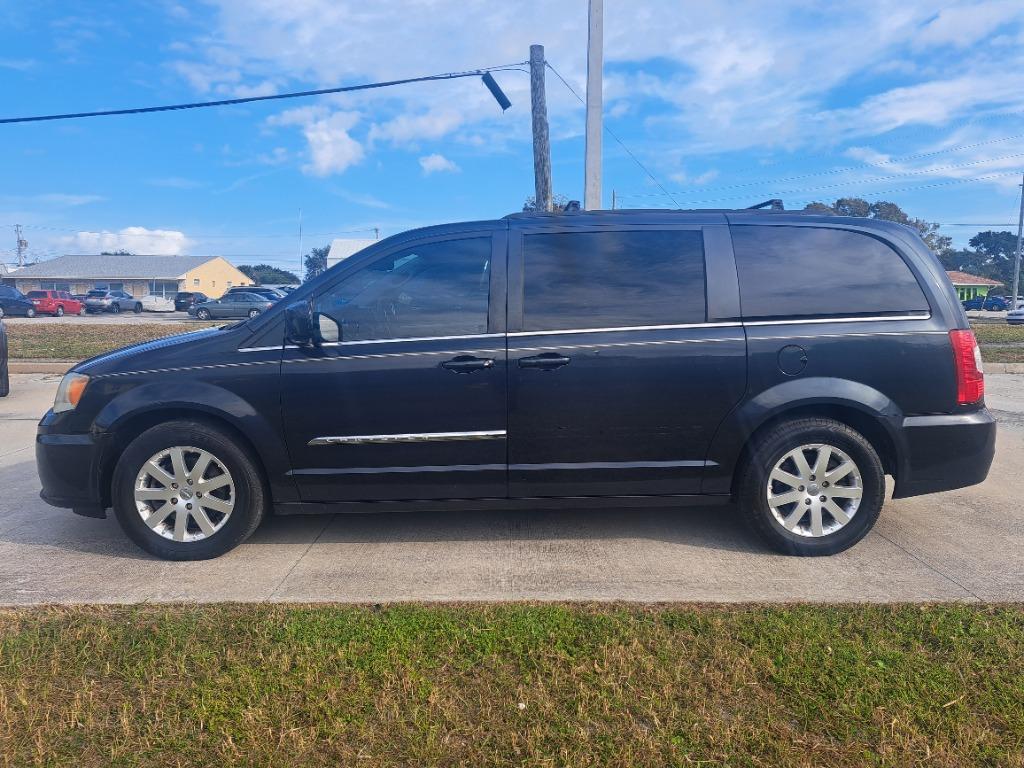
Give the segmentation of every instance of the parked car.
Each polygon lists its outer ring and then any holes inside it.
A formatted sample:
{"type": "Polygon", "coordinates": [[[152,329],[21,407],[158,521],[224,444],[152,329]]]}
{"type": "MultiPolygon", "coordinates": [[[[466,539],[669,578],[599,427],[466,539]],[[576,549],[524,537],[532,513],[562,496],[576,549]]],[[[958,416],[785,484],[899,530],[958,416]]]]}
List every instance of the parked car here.
{"type": "Polygon", "coordinates": [[[142,306],[142,311],[155,312],[172,312],[176,309],[174,300],[166,298],[162,295],[150,294],[141,298],[140,302],[142,306]]]}
{"type": "Polygon", "coordinates": [[[1008,312],[1006,318],[1007,323],[1011,325],[1019,325],[1024,324],[1024,308],[1013,310],[1008,312]]]}
{"type": "Polygon", "coordinates": [[[250,293],[229,293],[220,298],[189,307],[188,314],[201,320],[243,318],[254,318],[273,306],[273,302],[269,300],[264,296],[250,293]]]}
{"type": "Polygon", "coordinates": [[[66,314],[78,315],[82,313],[84,308],[83,304],[77,300],[67,291],[47,290],[32,290],[25,295],[33,304],[38,314],[47,314],[60,317],[66,314]]]}
{"type": "Polygon", "coordinates": [[[209,301],[209,297],[205,294],[200,292],[178,292],[174,299],[174,306],[176,311],[187,311],[192,305],[209,301]]]}
{"type": "Polygon", "coordinates": [[[8,365],[8,343],[6,329],[2,319],[0,319],[0,397],[4,397],[8,395],[10,391],[8,365]]]}
{"type": "Polygon", "coordinates": [[[285,292],[273,288],[258,286],[236,286],[229,289],[225,295],[231,295],[241,293],[247,293],[260,295],[265,297],[271,301],[277,301],[286,296],[285,292]]]}
{"type": "Polygon", "coordinates": [[[979,296],[962,302],[965,310],[975,310],[1004,311],[1010,309],[1010,301],[1009,297],[998,295],[991,295],[983,297],[979,296]]]}
{"type": "Polygon", "coordinates": [[[880,515],[890,474],[895,499],[967,486],[983,481],[993,459],[996,425],[986,406],[977,342],[941,264],[912,229],[880,220],[770,212],[605,211],[560,215],[518,214],[496,221],[439,226],[390,237],[343,261],[253,319],[138,345],[80,363],[69,372],[38,428],[37,457],[43,499],[85,515],[104,516],[110,506],[130,539],[158,557],[182,560],[215,557],[243,542],[267,514],[353,511],[712,505],[735,502],[743,517],[771,546],[791,555],[825,555],[847,549],[867,534],[880,515]]]}
{"type": "Polygon", "coordinates": [[[85,310],[89,313],[111,312],[116,314],[122,311],[132,311],[140,314],[143,308],[140,300],[121,290],[108,290],[96,289],[88,292],[85,304],[85,310]]]}
{"type": "Polygon", "coordinates": [[[0,285],[0,318],[7,316],[23,316],[31,318],[36,316],[37,312],[34,305],[31,300],[15,288],[11,286],[0,285]]]}

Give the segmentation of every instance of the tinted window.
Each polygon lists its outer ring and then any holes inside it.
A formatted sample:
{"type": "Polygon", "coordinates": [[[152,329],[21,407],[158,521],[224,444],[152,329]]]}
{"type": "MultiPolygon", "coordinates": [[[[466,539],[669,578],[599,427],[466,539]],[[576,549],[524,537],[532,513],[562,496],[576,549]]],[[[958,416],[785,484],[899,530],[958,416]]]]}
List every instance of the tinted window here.
{"type": "Polygon", "coordinates": [[[529,330],[550,330],[696,323],[705,321],[705,280],[702,235],[697,230],[631,231],[525,235],[524,243],[524,329],[529,330]]]}
{"type": "Polygon", "coordinates": [[[491,238],[483,237],[431,243],[409,248],[372,262],[334,286],[317,300],[316,310],[326,318],[319,325],[328,341],[340,326],[341,341],[376,340],[478,334],[487,333],[491,238]]]}
{"type": "Polygon", "coordinates": [[[103,297],[107,295],[107,291],[103,290],[91,290],[87,292],[87,296],[96,297],[103,297]]]}
{"type": "Polygon", "coordinates": [[[36,290],[27,292],[26,296],[30,298],[48,298],[48,295],[46,291],[36,290]]]}
{"type": "Polygon", "coordinates": [[[928,310],[929,306],[912,272],[896,251],[878,239],[865,234],[843,230],[807,227],[761,226],[733,226],[731,230],[739,275],[742,309],[745,317],[786,317],[873,314],[928,310]]]}

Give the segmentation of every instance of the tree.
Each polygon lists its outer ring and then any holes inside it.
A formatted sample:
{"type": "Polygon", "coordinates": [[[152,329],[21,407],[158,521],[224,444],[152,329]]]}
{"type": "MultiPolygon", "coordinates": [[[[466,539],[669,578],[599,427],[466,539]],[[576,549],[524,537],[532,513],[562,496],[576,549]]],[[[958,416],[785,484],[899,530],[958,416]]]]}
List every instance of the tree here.
{"type": "Polygon", "coordinates": [[[258,264],[256,265],[241,265],[237,268],[258,285],[273,284],[297,284],[301,282],[299,278],[292,272],[278,268],[265,264],[258,264]]]}
{"type": "Polygon", "coordinates": [[[861,198],[839,198],[833,204],[813,202],[805,206],[805,210],[823,214],[872,218],[890,221],[905,225],[917,230],[927,245],[940,256],[952,248],[952,237],[938,234],[941,225],[918,218],[912,218],[895,203],[886,201],[869,202],[861,198]]]}
{"type": "MultiPolygon", "coordinates": [[[[554,194],[552,197],[552,208],[554,213],[562,213],[570,201],[567,196],[560,194],[554,194]]],[[[531,195],[524,201],[523,212],[540,212],[541,210],[537,205],[535,196],[531,195]]]]}
{"type": "Polygon", "coordinates": [[[104,251],[99,255],[129,256],[136,255],[131,252],[123,249],[118,250],[113,252],[108,251],[104,251]]]}
{"type": "Polygon", "coordinates": [[[328,245],[320,248],[314,248],[304,257],[305,273],[305,281],[311,280],[326,271],[327,267],[327,257],[330,249],[328,245]]]}
{"type": "Polygon", "coordinates": [[[1017,243],[1017,235],[1008,231],[984,231],[977,234],[969,240],[969,249],[951,250],[939,256],[946,269],[961,271],[999,281],[1005,286],[1013,286],[1013,269],[1017,243]]]}

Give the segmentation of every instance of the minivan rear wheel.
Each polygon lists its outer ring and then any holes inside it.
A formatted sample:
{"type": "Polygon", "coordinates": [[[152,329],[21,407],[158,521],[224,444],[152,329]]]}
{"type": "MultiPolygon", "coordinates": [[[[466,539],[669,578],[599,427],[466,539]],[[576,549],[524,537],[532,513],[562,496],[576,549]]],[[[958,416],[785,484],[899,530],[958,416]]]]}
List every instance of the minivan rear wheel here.
{"type": "Polygon", "coordinates": [[[173,421],[153,427],[135,438],[124,451],[114,471],[112,489],[115,515],[126,534],[140,547],[158,557],[170,560],[201,560],[216,557],[234,548],[254,532],[264,515],[268,502],[264,482],[254,458],[229,435],[210,425],[194,421],[173,421]]]}
{"type": "Polygon", "coordinates": [[[884,472],[876,451],[862,435],[844,424],[833,420],[810,418],[780,423],[756,438],[740,474],[737,497],[741,512],[753,529],[772,547],[786,554],[805,556],[830,555],[851,547],[867,534],[877,521],[884,499],[884,472]]]}

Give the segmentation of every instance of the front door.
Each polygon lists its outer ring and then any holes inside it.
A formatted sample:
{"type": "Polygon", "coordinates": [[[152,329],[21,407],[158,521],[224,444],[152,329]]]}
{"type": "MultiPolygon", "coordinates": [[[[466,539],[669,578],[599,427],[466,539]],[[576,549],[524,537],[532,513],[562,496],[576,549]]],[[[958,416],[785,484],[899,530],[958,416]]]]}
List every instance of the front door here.
{"type": "Polygon", "coordinates": [[[512,497],[698,494],[709,444],[717,426],[743,395],[746,372],[745,339],[739,318],[735,271],[705,270],[705,242],[726,243],[729,235],[723,226],[640,226],[586,231],[569,226],[515,229],[510,237],[509,372],[509,484],[512,497]],[[730,296],[709,318],[709,295],[723,291],[730,296]]]}
{"type": "Polygon", "coordinates": [[[417,241],[361,258],[341,270],[337,279],[314,297],[314,313],[326,342],[317,350],[285,348],[283,363],[283,418],[294,474],[303,501],[317,502],[434,499],[504,498],[507,494],[505,300],[506,233],[486,230],[417,241]]]}

